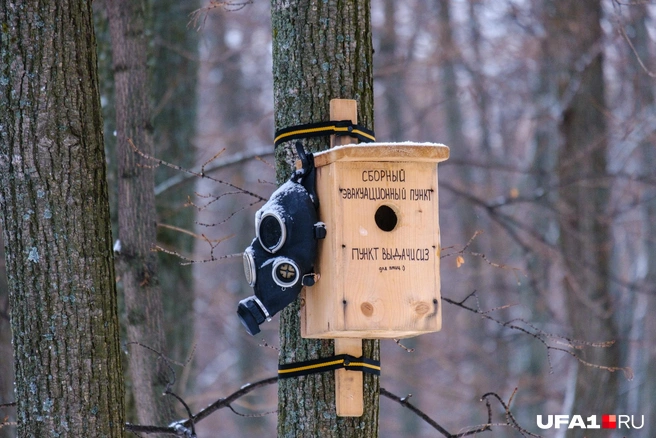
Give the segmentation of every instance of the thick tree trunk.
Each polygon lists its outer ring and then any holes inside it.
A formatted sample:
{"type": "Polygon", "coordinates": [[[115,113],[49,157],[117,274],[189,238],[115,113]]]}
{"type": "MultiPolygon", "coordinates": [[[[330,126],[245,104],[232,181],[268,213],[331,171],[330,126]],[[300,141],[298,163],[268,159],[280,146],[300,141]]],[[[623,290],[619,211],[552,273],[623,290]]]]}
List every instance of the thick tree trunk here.
{"type": "MultiPolygon", "coordinates": [[[[613,303],[610,292],[610,263],[611,237],[607,209],[609,189],[606,166],[607,135],[602,54],[599,47],[602,38],[600,1],[549,1],[545,10],[547,32],[553,36],[548,47],[551,62],[555,62],[562,109],[560,124],[562,139],[558,160],[558,174],[560,182],[559,203],[560,244],[566,270],[564,281],[570,325],[575,339],[593,342],[619,340],[613,316],[613,303]]],[[[614,411],[617,388],[617,373],[579,364],[576,379],[575,395],[572,414],[588,415],[614,411]]],[[[583,348],[580,353],[585,361],[605,366],[619,366],[617,346],[609,348],[583,348]]]]}
{"type": "Polygon", "coordinates": [[[97,72],[96,49],[90,2],[63,1],[55,2],[2,3],[0,7],[1,27],[0,118],[0,207],[4,235],[11,302],[11,316],[15,353],[18,436],[119,437],[123,434],[123,378],[121,370],[115,281],[97,72]]]}
{"type": "Polygon", "coordinates": [[[164,337],[161,321],[163,312],[160,287],[157,275],[157,254],[151,250],[156,238],[156,220],[154,189],[153,163],[141,158],[129,143],[129,139],[141,152],[153,156],[153,143],[147,68],[147,41],[145,37],[146,1],[106,0],[106,5],[111,37],[115,91],[118,173],[118,238],[121,245],[117,255],[117,273],[123,292],[126,316],[128,351],[128,369],[139,422],[143,424],[164,425],[172,419],[171,398],[163,395],[167,384],[172,378],[165,362],[156,352],[164,353],[164,337]]]}
{"type": "MultiPolygon", "coordinates": [[[[273,62],[275,123],[277,129],[299,124],[329,120],[329,100],[333,98],[349,98],[358,100],[358,122],[368,127],[373,128],[373,103],[372,48],[369,0],[352,0],[346,1],[272,0],[273,62]]],[[[335,417],[334,373],[322,373],[299,378],[286,379],[279,382],[278,437],[378,437],[379,379],[365,373],[364,386],[364,415],[360,417],[335,417]]],[[[281,312],[280,347],[280,364],[332,356],[334,352],[333,340],[309,340],[300,338],[299,299],[281,312]]],[[[282,182],[289,176],[291,168],[291,149],[288,145],[277,153],[278,182],[282,182]]],[[[379,341],[364,341],[363,352],[365,356],[379,359],[379,341]]],[[[328,141],[305,142],[313,150],[328,148],[328,141]]]]}

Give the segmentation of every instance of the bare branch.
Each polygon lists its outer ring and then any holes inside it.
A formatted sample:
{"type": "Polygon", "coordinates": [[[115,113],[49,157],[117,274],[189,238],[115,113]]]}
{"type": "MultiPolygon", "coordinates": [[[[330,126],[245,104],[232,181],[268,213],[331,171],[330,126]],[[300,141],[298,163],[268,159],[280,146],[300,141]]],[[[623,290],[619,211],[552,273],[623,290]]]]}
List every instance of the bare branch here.
{"type": "Polygon", "coordinates": [[[268,342],[264,339],[262,339],[262,343],[257,346],[259,346],[269,348],[274,350],[278,352],[280,352],[280,348],[276,346],[268,344],[268,342]]]}
{"type": "MultiPolygon", "coordinates": [[[[175,226],[162,223],[158,223],[157,226],[158,227],[169,229],[185,234],[192,236],[196,239],[203,240],[209,240],[200,235],[186,229],[175,226]]],[[[209,241],[216,243],[220,243],[234,236],[232,235],[219,239],[213,239],[209,241]]]]}
{"type": "Polygon", "coordinates": [[[254,383],[249,383],[243,386],[237,391],[236,391],[227,397],[223,399],[218,400],[206,408],[201,411],[192,418],[197,423],[210,415],[214,412],[220,409],[228,406],[234,401],[256,389],[272,384],[277,383],[279,377],[275,376],[264,379],[254,383]]]}
{"type": "Polygon", "coordinates": [[[17,426],[18,424],[17,422],[11,421],[2,421],[4,422],[0,422],[0,429],[5,428],[3,427],[13,426],[17,426]]]}
{"type": "Polygon", "coordinates": [[[485,401],[488,408],[488,415],[491,411],[490,402],[489,404],[488,398],[491,397],[495,398],[504,408],[507,422],[503,425],[509,426],[521,433],[522,436],[539,437],[541,436],[532,433],[521,427],[517,421],[512,414],[509,407],[512,400],[517,391],[517,388],[515,388],[507,404],[495,393],[486,393],[481,397],[481,401],[485,401]]]}
{"type": "Polygon", "coordinates": [[[213,251],[214,247],[212,248],[209,259],[197,260],[188,258],[176,251],[167,249],[162,247],[158,245],[153,245],[152,250],[165,253],[171,255],[175,256],[183,260],[179,265],[185,266],[200,263],[206,263],[224,260],[235,258],[242,257],[242,253],[237,253],[220,256],[214,256],[213,251]]]}
{"type": "Polygon", "coordinates": [[[222,8],[227,11],[238,11],[253,3],[253,0],[233,1],[210,0],[210,4],[194,11],[190,14],[190,20],[187,27],[192,27],[199,31],[204,25],[210,11],[218,8],[222,8]]]}
{"type": "Polygon", "coordinates": [[[411,353],[415,351],[415,350],[416,349],[407,347],[401,343],[400,339],[393,339],[396,344],[400,347],[404,349],[406,352],[411,353]]]}
{"type": "MultiPolygon", "coordinates": [[[[452,434],[428,415],[409,402],[411,394],[404,397],[400,397],[388,391],[384,388],[380,388],[380,394],[398,403],[418,416],[445,437],[450,438],[460,438],[492,430],[492,426],[512,427],[524,436],[539,437],[520,426],[510,411],[509,406],[516,393],[517,389],[512,393],[507,404],[496,393],[487,393],[482,396],[481,400],[486,402],[488,417],[487,423],[467,428],[467,431],[456,434],[452,434]],[[505,410],[506,423],[492,423],[492,409],[488,398],[496,398],[505,410]]],[[[243,414],[236,411],[232,406],[233,402],[256,389],[273,384],[278,381],[278,377],[274,376],[252,383],[247,384],[227,397],[218,400],[195,415],[191,415],[190,409],[184,401],[176,395],[172,393],[185,407],[189,415],[188,419],[179,421],[165,427],[159,426],[125,424],[126,431],[133,433],[152,434],[150,433],[166,434],[180,437],[195,438],[194,425],[198,423],[220,409],[227,408],[237,415],[244,417],[259,417],[272,414],[277,411],[269,411],[257,414],[243,414]]]]}
{"type": "Polygon", "coordinates": [[[269,411],[261,413],[253,414],[244,414],[236,411],[231,405],[226,406],[235,414],[241,417],[252,418],[256,418],[263,417],[268,415],[275,414],[278,412],[277,410],[269,411]]]}
{"type": "Polygon", "coordinates": [[[633,380],[633,370],[629,367],[617,367],[594,364],[584,360],[572,350],[578,350],[585,346],[595,348],[607,348],[614,344],[615,341],[592,342],[572,339],[567,337],[546,332],[532,324],[521,318],[512,319],[504,322],[490,315],[495,309],[481,310],[477,292],[478,291],[474,291],[460,301],[456,301],[443,296],[442,299],[446,302],[474,313],[503,327],[518,331],[526,334],[534,338],[544,345],[547,351],[547,357],[550,373],[554,373],[551,361],[551,351],[560,351],[569,355],[585,366],[601,369],[611,372],[619,371],[623,371],[628,380],[633,380]],[[464,304],[472,297],[476,302],[476,307],[471,307],[464,304]],[[561,348],[550,344],[549,342],[558,345],[565,345],[561,348]]]}
{"type": "Polygon", "coordinates": [[[520,268],[513,267],[503,264],[493,262],[487,258],[485,254],[476,252],[466,251],[469,247],[478,236],[484,232],[481,230],[477,230],[465,245],[460,250],[453,252],[444,254],[443,251],[447,249],[453,249],[454,246],[442,248],[440,258],[447,258],[456,255],[456,263],[458,268],[464,263],[464,259],[463,255],[467,254],[476,257],[480,258],[490,266],[498,268],[512,271],[519,285],[521,282],[519,276],[519,272],[524,273],[520,268]]]}
{"type": "Polygon", "coordinates": [[[392,400],[409,409],[446,438],[459,438],[478,434],[482,432],[491,431],[493,426],[510,427],[517,431],[525,437],[535,437],[539,438],[540,436],[532,433],[521,427],[510,411],[509,406],[518,389],[516,388],[511,395],[510,400],[506,403],[495,393],[490,392],[483,395],[480,401],[485,401],[488,415],[487,423],[465,428],[465,431],[456,434],[452,434],[428,415],[409,402],[410,395],[402,398],[381,387],[380,394],[392,400]],[[506,423],[492,423],[492,409],[488,397],[496,398],[503,407],[506,418],[506,423]]]}
{"type": "MultiPolygon", "coordinates": [[[[255,149],[234,154],[217,161],[212,164],[205,167],[203,171],[206,176],[211,173],[226,167],[248,161],[254,159],[259,160],[270,166],[270,165],[260,158],[263,156],[272,155],[273,151],[271,147],[260,147],[255,149]]],[[[191,180],[195,177],[195,175],[186,173],[180,173],[157,185],[155,188],[155,196],[159,195],[165,191],[191,180]]]]}
{"type": "Polygon", "coordinates": [[[190,434],[193,438],[194,437],[196,436],[195,429],[195,425],[193,419],[193,415],[189,407],[185,401],[180,397],[176,394],[172,392],[168,387],[164,394],[170,395],[176,398],[184,407],[190,420],[190,428],[191,426],[190,434]]]}
{"type": "Polygon", "coordinates": [[[392,393],[381,387],[380,390],[380,395],[384,396],[398,403],[402,406],[407,408],[418,416],[428,424],[430,425],[444,436],[449,438],[454,436],[429,416],[409,402],[408,399],[412,396],[410,395],[402,398],[392,393]]]}
{"type": "MultiPolygon", "coordinates": [[[[237,414],[242,415],[234,411],[231,406],[234,401],[256,389],[278,382],[278,376],[267,378],[251,384],[246,384],[226,398],[219,399],[215,402],[195,415],[191,416],[186,420],[183,420],[166,427],[158,426],[126,424],[126,430],[130,432],[149,434],[154,433],[167,434],[182,437],[196,437],[188,428],[198,423],[209,416],[216,411],[222,408],[227,407],[237,414]]],[[[264,416],[270,413],[265,413],[264,416]]]]}
{"type": "Polygon", "coordinates": [[[240,191],[240,192],[253,197],[263,202],[267,202],[267,199],[248,190],[239,187],[233,184],[210,176],[203,172],[196,172],[168,162],[158,158],[148,155],[137,148],[132,139],[128,139],[129,144],[135,153],[146,159],[154,162],[156,166],[162,165],[193,176],[207,179],[240,191]]]}
{"type": "MultiPolygon", "coordinates": [[[[17,422],[13,421],[8,421],[9,417],[5,416],[0,423],[0,429],[10,426],[17,426],[17,422]]],[[[0,409],[5,408],[16,407],[16,402],[8,402],[10,403],[6,403],[0,404],[0,409]]]]}

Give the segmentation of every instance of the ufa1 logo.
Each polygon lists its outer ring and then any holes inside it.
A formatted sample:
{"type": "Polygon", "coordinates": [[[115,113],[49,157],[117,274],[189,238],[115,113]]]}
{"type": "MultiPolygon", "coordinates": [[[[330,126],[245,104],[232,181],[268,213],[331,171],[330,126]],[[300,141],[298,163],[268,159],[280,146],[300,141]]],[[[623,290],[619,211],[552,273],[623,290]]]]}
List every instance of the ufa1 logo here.
{"type": "Polygon", "coordinates": [[[573,429],[577,428],[584,429],[640,429],[644,427],[644,415],[637,416],[631,415],[601,415],[601,423],[598,422],[598,415],[593,415],[586,418],[580,415],[547,415],[545,420],[544,415],[537,415],[537,426],[542,429],[546,429],[566,427],[568,429],[573,429]],[[640,421],[638,425],[636,419],[640,421]]]}

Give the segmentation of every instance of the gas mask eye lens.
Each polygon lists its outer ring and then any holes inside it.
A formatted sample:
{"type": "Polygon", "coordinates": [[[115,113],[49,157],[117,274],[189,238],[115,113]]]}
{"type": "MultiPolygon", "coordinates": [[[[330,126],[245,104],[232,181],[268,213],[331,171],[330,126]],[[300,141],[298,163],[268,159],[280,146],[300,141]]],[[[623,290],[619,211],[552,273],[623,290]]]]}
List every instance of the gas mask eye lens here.
{"type": "Polygon", "coordinates": [[[253,287],[256,281],[256,270],[255,263],[253,255],[253,250],[249,247],[244,251],[243,256],[243,266],[246,279],[250,286],[253,287]]]}
{"type": "Polygon", "coordinates": [[[260,220],[259,225],[256,230],[257,232],[257,236],[263,248],[269,252],[274,253],[282,247],[286,239],[286,229],[283,221],[277,213],[273,212],[268,212],[263,214],[260,220]]]}
{"type": "Polygon", "coordinates": [[[300,277],[299,269],[295,262],[286,258],[280,258],[274,262],[272,272],[273,279],[276,284],[281,287],[285,287],[285,288],[294,286],[298,281],[300,277]]]}

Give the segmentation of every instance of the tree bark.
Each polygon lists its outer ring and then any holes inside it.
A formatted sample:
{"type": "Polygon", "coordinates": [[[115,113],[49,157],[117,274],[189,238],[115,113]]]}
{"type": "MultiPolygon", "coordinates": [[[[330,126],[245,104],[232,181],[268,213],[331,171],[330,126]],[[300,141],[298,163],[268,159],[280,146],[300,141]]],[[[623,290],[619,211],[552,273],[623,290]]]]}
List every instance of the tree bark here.
{"type": "MultiPolygon", "coordinates": [[[[11,332],[9,314],[9,291],[7,282],[6,267],[3,245],[0,245],[0,357],[7,358],[11,358],[14,356],[11,341],[11,332]]],[[[12,360],[2,360],[0,363],[0,404],[5,404],[14,401],[14,365],[12,360]]],[[[0,438],[10,438],[15,436],[15,427],[7,424],[15,423],[16,419],[15,413],[15,409],[7,407],[0,410],[0,438]]],[[[0,227],[0,237],[2,234],[2,227],[0,227]]]]}
{"type": "Polygon", "coordinates": [[[0,6],[1,27],[0,74],[0,206],[6,253],[15,359],[18,436],[101,437],[119,437],[123,435],[123,378],[121,369],[115,280],[97,71],[96,47],[90,2],[3,2],[0,6]]]}
{"type": "MultiPolygon", "coordinates": [[[[602,37],[600,1],[585,1],[547,1],[545,12],[547,33],[552,36],[548,49],[551,62],[555,63],[561,110],[559,126],[562,140],[558,156],[560,245],[566,269],[564,283],[570,325],[574,339],[594,342],[619,340],[613,316],[613,302],[610,291],[610,264],[611,236],[607,208],[609,192],[606,157],[608,146],[604,92],[603,61],[600,45],[602,37]]],[[[579,364],[576,376],[575,393],[572,414],[588,415],[614,411],[615,399],[607,394],[617,394],[617,374],[601,369],[579,364]]],[[[618,350],[615,346],[608,348],[584,348],[579,352],[585,361],[604,366],[618,366],[618,350]]],[[[572,436],[578,436],[579,431],[571,430],[572,436]]]]}
{"type": "MultiPolygon", "coordinates": [[[[277,129],[300,124],[329,120],[329,101],[333,98],[350,98],[358,101],[358,123],[373,128],[373,76],[370,4],[369,0],[325,1],[298,0],[294,1],[272,0],[273,63],[275,124],[277,129]]],[[[286,379],[279,382],[278,437],[378,437],[379,379],[368,374],[364,377],[364,415],[360,417],[337,417],[335,412],[334,373],[322,373],[298,378],[286,379]]],[[[313,340],[300,338],[299,299],[281,312],[280,329],[280,364],[333,356],[335,343],[331,340],[313,340]]],[[[291,170],[292,150],[289,144],[276,153],[278,183],[287,179],[291,170]]],[[[379,359],[379,341],[363,341],[363,352],[366,357],[379,359]]],[[[326,140],[304,142],[312,150],[326,149],[330,143],[326,140]]]]}
{"type": "Polygon", "coordinates": [[[147,42],[145,32],[146,1],[106,0],[106,5],[111,38],[115,91],[118,175],[118,238],[121,245],[117,255],[117,272],[123,292],[126,317],[128,352],[128,369],[139,422],[143,424],[156,425],[168,424],[172,418],[172,399],[163,395],[168,383],[174,381],[165,362],[157,353],[164,353],[164,337],[161,321],[163,312],[160,287],[157,275],[157,255],[151,249],[156,239],[156,214],[155,207],[153,163],[141,158],[130,145],[129,140],[143,153],[152,156],[154,149],[149,95],[147,60],[147,42]]]}

